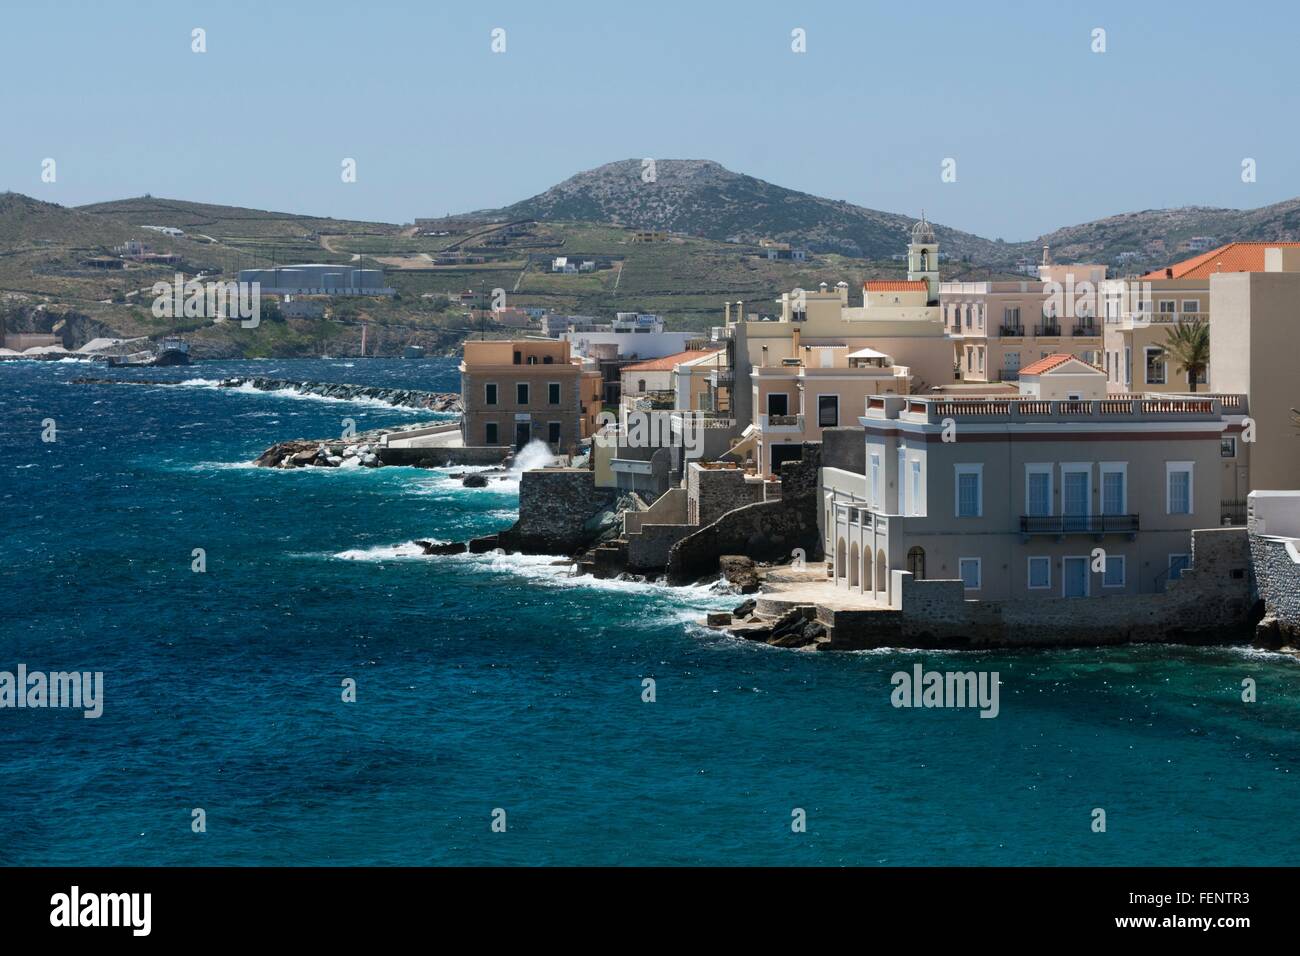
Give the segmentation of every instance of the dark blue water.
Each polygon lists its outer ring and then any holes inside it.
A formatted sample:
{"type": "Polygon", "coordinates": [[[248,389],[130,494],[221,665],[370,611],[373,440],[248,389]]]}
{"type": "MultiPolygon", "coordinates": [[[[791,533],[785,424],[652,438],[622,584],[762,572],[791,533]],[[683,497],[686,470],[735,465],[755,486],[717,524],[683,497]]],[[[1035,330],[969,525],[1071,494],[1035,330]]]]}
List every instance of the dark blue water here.
{"type": "MultiPolygon", "coordinates": [[[[0,670],[103,670],[105,711],[97,721],[70,710],[0,710],[0,864],[543,864],[1296,864],[1300,782],[1300,671],[1292,659],[1231,649],[1144,648],[1018,654],[804,653],[747,645],[689,625],[702,609],[736,603],[709,591],[573,579],[545,558],[412,556],[412,538],[459,539],[507,525],[517,503],[512,485],[469,491],[441,473],[414,469],[265,471],[244,464],[276,439],[338,435],[345,416],[364,429],[423,417],[390,408],[189,385],[177,388],[73,385],[90,365],[0,363],[0,670]],[[889,676],[921,659],[928,668],[998,670],[1003,683],[998,719],[979,719],[975,711],[893,709],[889,676]],[[1258,681],[1258,703],[1240,702],[1242,678],[1258,681]],[[807,833],[791,833],[791,809],[807,810],[807,833]],[[1106,809],[1107,833],[1091,833],[1092,809],[1106,809]],[[207,833],[190,832],[194,807],[207,811],[207,833]],[[207,573],[191,572],[192,549],[206,549],[207,573]],[[340,700],[345,677],[358,681],[357,703],[340,700]],[[643,677],[657,680],[657,702],[641,701],[643,677]],[[55,419],[58,441],[41,443],[41,422],[55,419]],[[493,809],[506,810],[507,832],[490,831],[493,809]]],[[[451,390],[458,386],[451,361],[299,361],[217,363],[120,375],[210,380],[237,373],[451,390]]]]}

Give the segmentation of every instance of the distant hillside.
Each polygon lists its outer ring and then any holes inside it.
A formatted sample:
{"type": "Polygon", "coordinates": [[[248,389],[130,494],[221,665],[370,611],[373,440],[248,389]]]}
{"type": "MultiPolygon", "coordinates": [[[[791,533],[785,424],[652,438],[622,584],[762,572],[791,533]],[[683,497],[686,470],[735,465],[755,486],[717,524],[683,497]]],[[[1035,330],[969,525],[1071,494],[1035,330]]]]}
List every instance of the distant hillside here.
{"type": "Polygon", "coordinates": [[[172,226],[189,233],[221,239],[225,237],[296,237],[307,233],[344,234],[391,234],[398,228],[390,224],[363,222],[184,201],[146,196],[93,204],[77,207],[78,212],[106,217],[138,225],[172,226]]]}
{"type": "Polygon", "coordinates": [[[1300,241],[1300,199],[1293,199],[1250,210],[1202,207],[1186,207],[1126,213],[1056,230],[1027,245],[1040,247],[1050,243],[1053,258],[1058,262],[1079,261],[1114,262],[1121,253],[1137,252],[1139,262],[1154,268],[1188,257],[1194,253],[1179,250],[1180,244],[1192,237],[1213,237],[1216,245],[1234,241],[1300,241]]]}
{"type": "MultiPolygon", "coordinates": [[[[748,243],[767,237],[819,252],[830,252],[861,258],[886,259],[905,250],[910,228],[918,217],[878,211],[781,187],[728,169],[709,160],[658,160],[653,183],[642,181],[643,161],[631,159],[610,163],[576,175],[538,195],[506,207],[474,214],[499,218],[579,221],[669,231],[718,240],[737,239],[748,243]]],[[[1004,246],[991,240],[936,224],[936,232],[945,253],[952,258],[970,257],[979,262],[997,262],[1008,258],[1004,246]]]]}

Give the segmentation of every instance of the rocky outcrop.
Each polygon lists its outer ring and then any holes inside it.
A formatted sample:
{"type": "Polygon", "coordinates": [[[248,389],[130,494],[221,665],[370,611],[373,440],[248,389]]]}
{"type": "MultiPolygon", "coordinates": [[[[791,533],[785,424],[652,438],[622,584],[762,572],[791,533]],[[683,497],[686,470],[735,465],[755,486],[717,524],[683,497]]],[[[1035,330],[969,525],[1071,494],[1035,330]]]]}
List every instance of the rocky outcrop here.
{"type": "Polygon", "coordinates": [[[314,440],[291,440],[277,443],[261,454],[253,463],[259,467],[290,469],[306,467],[358,467],[377,468],[381,465],[372,442],[344,443],[335,441],[325,442],[314,440]]]}
{"type": "Polygon", "coordinates": [[[759,588],[761,581],[757,566],[753,559],[742,555],[724,555],[719,558],[719,569],[724,579],[741,593],[746,594],[756,592],[759,588]]]}

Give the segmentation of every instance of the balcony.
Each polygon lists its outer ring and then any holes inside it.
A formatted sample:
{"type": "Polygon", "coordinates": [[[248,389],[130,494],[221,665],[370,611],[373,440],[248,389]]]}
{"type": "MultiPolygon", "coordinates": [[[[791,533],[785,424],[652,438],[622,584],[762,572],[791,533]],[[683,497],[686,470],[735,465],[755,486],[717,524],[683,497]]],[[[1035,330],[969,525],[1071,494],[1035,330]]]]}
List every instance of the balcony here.
{"type": "Polygon", "coordinates": [[[734,381],[734,371],[729,368],[719,368],[709,371],[708,381],[715,387],[732,385],[734,381]]]}
{"type": "Polygon", "coordinates": [[[1060,324],[1049,323],[1035,325],[1034,330],[1035,336],[1042,337],[1058,337],[1063,333],[1060,324]]]}
{"type": "Polygon", "coordinates": [[[1020,325],[1001,325],[999,328],[999,336],[1006,338],[1016,338],[1023,337],[1025,333],[1024,327],[1020,325]]]}
{"type": "Polygon", "coordinates": [[[1072,335],[1076,337],[1085,336],[1101,336],[1101,329],[1095,324],[1091,322],[1075,324],[1072,329],[1072,335]]]}
{"type": "Polygon", "coordinates": [[[802,433],[804,429],[804,415],[784,415],[766,414],[760,416],[760,430],[766,433],[802,433]]]}
{"type": "Polygon", "coordinates": [[[1135,535],[1139,529],[1139,519],[1137,514],[1117,515],[1021,515],[1020,530],[1022,535],[1050,534],[1060,536],[1067,534],[1086,534],[1097,535],[1118,534],[1135,535]]]}

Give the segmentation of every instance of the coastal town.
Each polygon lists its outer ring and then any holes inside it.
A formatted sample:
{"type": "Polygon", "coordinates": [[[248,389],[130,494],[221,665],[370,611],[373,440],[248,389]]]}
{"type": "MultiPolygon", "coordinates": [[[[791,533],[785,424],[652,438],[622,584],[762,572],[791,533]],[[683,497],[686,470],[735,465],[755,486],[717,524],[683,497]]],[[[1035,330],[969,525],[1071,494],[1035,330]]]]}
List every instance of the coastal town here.
{"type": "Polygon", "coordinates": [[[1055,262],[1045,247],[1034,279],[943,282],[936,232],[923,216],[905,237],[906,278],[788,290],[773,302],[726,301],[708,334],[667,330],[657,314],[618,313],[609,321],[516,311],[517,335],[464,341],[459,406],[459,418],[345,441],[303,441],[270,449],[258,462],[271,467],[354,464],[467,468],[464,481],[480,487],[517,455],[534,465],[521,473],[518,521],[501,532],[462,542],[420,542],[429,555],[504,551],[569,556],[577,573],[664,579],[676,585],[720,577],[748,596],[733,612],[710,612],[704,624],[755,641],[796,648],[1051,646],[1238,640],[1272,648],[1295,646],[1299,625],[1300,427],[1287,398],[1293,303],[1300,300],[1300,243],[1232,242],[1137,276],[1109,277],[1106,264],[1055,262]]]}

